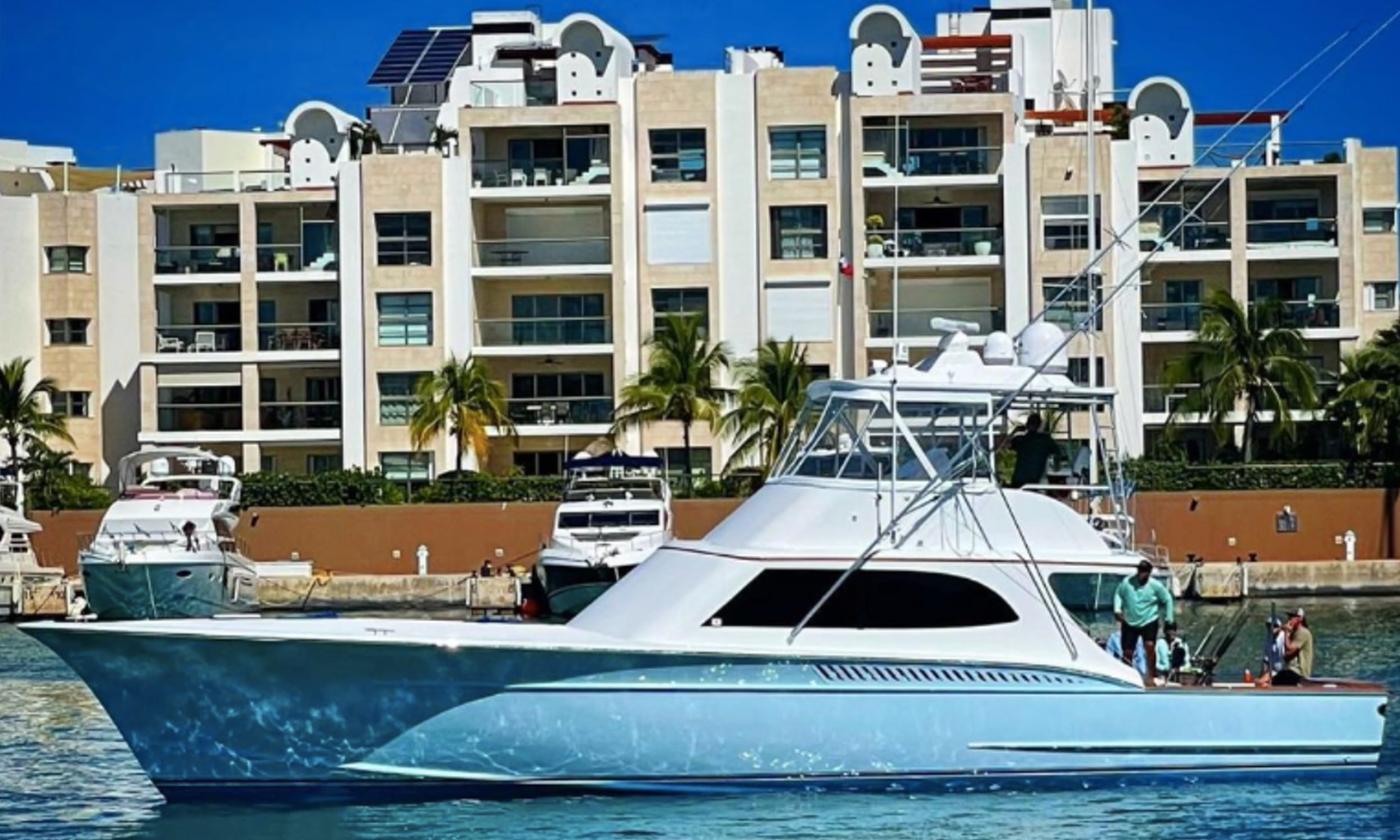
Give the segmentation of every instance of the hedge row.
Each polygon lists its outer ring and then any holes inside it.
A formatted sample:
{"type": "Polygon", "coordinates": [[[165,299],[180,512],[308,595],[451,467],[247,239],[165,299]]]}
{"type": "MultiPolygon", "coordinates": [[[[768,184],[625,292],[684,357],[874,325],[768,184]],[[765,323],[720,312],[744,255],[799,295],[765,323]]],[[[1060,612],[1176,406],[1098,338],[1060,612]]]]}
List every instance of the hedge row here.
{"type": "MultiPolygon", "coordinates": [[[[403,484],[387,479],[379,471],[346,470],[302,476],[271,472],[245,475],[242,499],[245,507],[275,507],[403,504],[410,499],[403,484]]],[[[415,503],[533,502],[553,502],[561,499],[565,481],[560,477],[497,476],[483,473],[472,473],[411,486],[411,501],[415,503]]],[[[693,488],[675,483],[675,494],[679,497],[714,498],[750,495],[759,484],[753,477],[737,476],[718,479],[696,479],[693,488]]]]}
{"type": "Polygon", "coordinates": [[[1137,460],[1125,464],[1126,475],[1138,491],[1223,491],[1374,488],[1400,486],[1400,465],[1388,463],[1350,462],[1311,462],[1264,464],[1196,465],[1170,461],[1137,460]]]}

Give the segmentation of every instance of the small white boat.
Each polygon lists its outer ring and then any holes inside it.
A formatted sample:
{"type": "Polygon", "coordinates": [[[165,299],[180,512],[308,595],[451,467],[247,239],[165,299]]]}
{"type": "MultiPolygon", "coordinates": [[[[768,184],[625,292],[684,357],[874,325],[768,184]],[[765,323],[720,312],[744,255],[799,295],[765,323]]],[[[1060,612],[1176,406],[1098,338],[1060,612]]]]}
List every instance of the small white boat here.
{"type": "Polygon", "coordinates": [[[61,583],[64,577],[63,569],[41,566],[32,546],[31,535],[42,531],[41,525],[24,517],[13,508],[0,504],[0,617],[18,617],[25,613],[26,593],[42,588],[52,592],[54,586],[61,583]]]}
{"type": "Polygon", "coordinates": [[[107,509],[98,532],[78,557],[88,604],[101,620],[205,617],[217,614],[252,610],[257,606],[256,565],[241,553],[233,536],[238,519],[241,482],[235,477],[233,459],[192,448],[149,449],[125,456],[118,465],[118,500],[107,509]]]}
{"type": "Polygon", "coordinates": [[[670,488],[663,477],[660,458],[609,454],[594,458],[577,457],[565,467],[569,477],[561,504],[557,510],[551,542],[541,551],[535,570],[544,588],[550,615],[560,618],[572,617],[672,538],[673,525],[670,488]]]}

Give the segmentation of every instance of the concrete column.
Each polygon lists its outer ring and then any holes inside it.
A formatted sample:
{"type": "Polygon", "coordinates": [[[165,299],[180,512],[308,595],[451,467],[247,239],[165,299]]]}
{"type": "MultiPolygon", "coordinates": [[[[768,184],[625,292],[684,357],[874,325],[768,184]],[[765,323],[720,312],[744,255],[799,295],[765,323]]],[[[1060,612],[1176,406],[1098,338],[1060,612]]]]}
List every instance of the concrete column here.
{"type": "Polygon", "coordinates": [[[348,161],[339,165],[337,201],[338,269],[341,328],[340,366],[342,397],[342,461],[345,468],[366,468],[366,343],[367,339],[364,297],[364,261],[362,249],[363,212],[362,203],[362,164],[358,161],[348,161]]]}
{"type": "Polygon", "coordinates": [[[240,295],[241,339],[243,352],[251,352],[258,349],[258,293],[256,277],[257,223],[256,207],[252,200],[244,198],[239,204],[240,260],[240,295]]]}

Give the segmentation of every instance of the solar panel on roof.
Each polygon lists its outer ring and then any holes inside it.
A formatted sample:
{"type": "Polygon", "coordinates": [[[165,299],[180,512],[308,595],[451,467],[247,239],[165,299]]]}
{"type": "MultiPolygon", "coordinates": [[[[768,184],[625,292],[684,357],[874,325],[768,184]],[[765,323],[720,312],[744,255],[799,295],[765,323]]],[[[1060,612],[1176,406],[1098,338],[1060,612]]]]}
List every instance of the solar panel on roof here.
{"type": "Polygon", "coordinates": [[[405,83],[425,50],[432,41],[435,33],[431,30],[405,30],[400,33],[383,57],[368,81],[372,85],[397,85],[405,83]]]}
{"type": "Polygon", "coordinates": [[[409,84],[446,82],[471,41],[471,31],[467,29],[436,30],[436,36],[424,51],[417,65],[408,79],[409,84]]]}

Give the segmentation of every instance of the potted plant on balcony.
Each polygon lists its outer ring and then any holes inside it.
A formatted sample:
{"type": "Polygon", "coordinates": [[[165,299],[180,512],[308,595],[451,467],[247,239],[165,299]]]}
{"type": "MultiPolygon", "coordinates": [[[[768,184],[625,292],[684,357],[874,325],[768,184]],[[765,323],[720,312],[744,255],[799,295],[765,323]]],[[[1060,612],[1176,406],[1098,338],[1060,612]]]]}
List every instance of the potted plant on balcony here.
{"type": "Polygon", "coordinates": [[[876,258],[885,256],[885,239],[878,231],[884,228],[886,222],[881,214],[872,214],[866,217],[867,241],[866,257],[871,258],[876,258]]]}
{"type": "Polygon", "coordinates": [[[980,256],[987,256],[991,254],[993,250],[993,241],[984,235],[984,237],[974,241],[973,246],[975,255],[980,256]]]}

